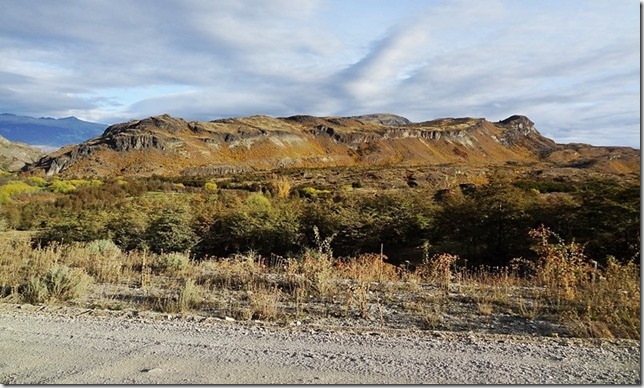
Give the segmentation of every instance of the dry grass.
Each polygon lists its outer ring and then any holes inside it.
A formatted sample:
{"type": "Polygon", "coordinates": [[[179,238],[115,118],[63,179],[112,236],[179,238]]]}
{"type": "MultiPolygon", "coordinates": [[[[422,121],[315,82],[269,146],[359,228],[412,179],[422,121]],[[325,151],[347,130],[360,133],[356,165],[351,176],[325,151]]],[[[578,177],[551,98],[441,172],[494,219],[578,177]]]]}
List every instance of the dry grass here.
{"type": "Polygon", "coordinates": [[[563,324],[571,334],[584,337],[640,338],[640,275],[637,263],[621,264],[612,258],[604,268],[596,267],[576,244],[566,244],[544,227],[532,232],[540,259],[530,262],[520,261],[507,268],[458,268],[456,256],[445,254],[429,258],[414,272],[387,264],[382,256],[373,254],[341,259],[333,257],[331,242],[333,236],[323,239],[317,234],[317,248],[308,250],[301,256],[268,261],[253,252],[222,259],[208,259],[194,264],[187,254],[154,254],[147,252],[123,252],[107,240],[81,244],[33,247],[29,239],[9,234],[0,234],[0,286],[4,299],[32,303],[71,303],[112,308],[147,308],[169,313],[196,311],[206,315],[288,322],[310,318],[341,317],[352,320],[377,321],[384,327],[394,316],[422,329],[450,329],[449,315],[463,314],[462,306],[468,306],[471,321],[486,320],[500,313],[531,321],[544,320],[563,324]],[[519,276],[521,266],[530,276],[519,276]]]}
{"type": "Polygon", "coordinates": [[[275,197],[280,198],[288,198],[290,195],[292,187],[290,180],[286,176],[280,175],[273,175],[270,182],[271,187],[275,197]]]}

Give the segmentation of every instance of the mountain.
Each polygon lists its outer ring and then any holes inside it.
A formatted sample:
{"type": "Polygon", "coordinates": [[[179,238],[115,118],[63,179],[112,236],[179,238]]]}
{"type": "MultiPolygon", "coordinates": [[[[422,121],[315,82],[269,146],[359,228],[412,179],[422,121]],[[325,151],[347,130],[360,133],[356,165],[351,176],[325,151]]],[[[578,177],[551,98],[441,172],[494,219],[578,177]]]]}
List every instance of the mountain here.
{"type": "Polygon", "coordinates": [[[542,136],[527,117],[517,115],[498,122],[491,122],[482,118],[446,118],[416,123],[390,113],[348,117],[318,117],[301,115],[279,118],[256,116],[221,119],[208,122],[189,121],[164,115],[113,125],[107,128],[102,135],[77,145],[65,147],[24,168],[31,174],[82,176],[204,175],[295,167],[467,165],[473,167],[541,164],[560,167],[581,167],[600,168],[610,172],[624,172],[639,171],[639,151],[625,147],[596,147],[585,145],[562,145],[542,136]]]}
{"type": "Polygon", "coordinates": [[[39,160],[43,156],[43,152],[33,147],[31,147],[25,144],[12,142],[0,136],[0,171],[19,171],[24,166],[29,163],[33,163],[39,160]]]}
{"type": "Polygon", "coordinates": [[[57,148],[71,144],[77,144],[100,135],[108,125],[82,121],[75,117],[69,117],[58,119],[46,117],[37,118],[25,116],[19,116],[7,113],[4,113],[0,115],[0,135],[11,141],[26,143],[31,145],[42,146],[46,148],[57,148]]]}

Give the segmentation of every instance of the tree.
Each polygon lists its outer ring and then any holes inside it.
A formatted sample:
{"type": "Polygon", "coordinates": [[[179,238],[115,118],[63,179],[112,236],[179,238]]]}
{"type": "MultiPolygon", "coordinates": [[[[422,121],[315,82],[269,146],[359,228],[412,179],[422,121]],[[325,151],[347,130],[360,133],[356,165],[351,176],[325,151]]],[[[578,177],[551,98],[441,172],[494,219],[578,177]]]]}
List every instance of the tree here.
{"type": "Polygon", "coordinates": [[[166,252],[184,252],[189,250],[197,244],[197,237],[192,228],[192,217],[186,209],[177,208],[169,208],[162,211],[161,215],[151,221],[146,233],[149,246],[151,250],[157,253],[166,252]]]}

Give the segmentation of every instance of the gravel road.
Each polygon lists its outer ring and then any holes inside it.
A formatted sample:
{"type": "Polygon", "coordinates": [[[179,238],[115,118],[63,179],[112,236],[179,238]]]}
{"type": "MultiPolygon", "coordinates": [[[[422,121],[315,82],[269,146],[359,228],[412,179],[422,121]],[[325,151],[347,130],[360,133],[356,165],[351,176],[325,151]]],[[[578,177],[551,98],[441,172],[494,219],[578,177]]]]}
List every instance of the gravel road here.
{"type": "Polygon", "coordinates": [[[93,310],[73,309],[58,312],[32,306],[0,305],[0,384],[131,384],[201,384],[338,383],[433,384],[590,384],[641,384],[640,345],[637,341],[596,341],[562,338],[407,331],[340,330],[309,325],[285,326],[235,322],[199,317],[175,317],[134,312],[121,312],[119,316],[102,316],[93,310]]]}

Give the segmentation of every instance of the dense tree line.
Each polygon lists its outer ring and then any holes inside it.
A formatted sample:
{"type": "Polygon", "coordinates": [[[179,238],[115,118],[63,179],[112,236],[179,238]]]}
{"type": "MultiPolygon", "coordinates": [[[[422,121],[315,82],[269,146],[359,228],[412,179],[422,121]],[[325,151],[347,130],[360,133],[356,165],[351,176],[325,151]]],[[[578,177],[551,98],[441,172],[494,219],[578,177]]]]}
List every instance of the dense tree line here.
{"type": "Polygon", "coordinates": [[[156,252],[191,251],[196,257],[221,256],[253,250],[263,255],[281,255],[294,254],[315,244],[313,228],[317,228],[323,237],[332,237],[332,248],[337,256],[350,256],[366,252],[379,252],[382,243],[386,253],[395,260],[402,260],[402,252],[411,252],[409,259],[420,260],[423,254],[446,252],[456,254],[472,263],[502,265],[517,257],[527,258],[534,255],[528,231],[543,224],[565,239],[584,244],[588,255],[601,262],[611,255],[623,261],[638,257],[640,240],[640,187],[606,179],[572,183],[541,180],[515,180],[497,174],[489,176],[488,183],[478,186],[466,185],[437,193],[416,189],[391,191],[349,190],[334,191],[293,188],[288,195],[279,194],[271,185],[257,185],[244,190],[221,189],[203,179],[184,179],[180,182],[158,177],[81,186],[64,193],[44,192],[16,198],[2,206],[1,213],[7,227],[20,230],[37,230],[37,243],[83,241],[110,239],[124,249],[148,249],[156,252]]]}

